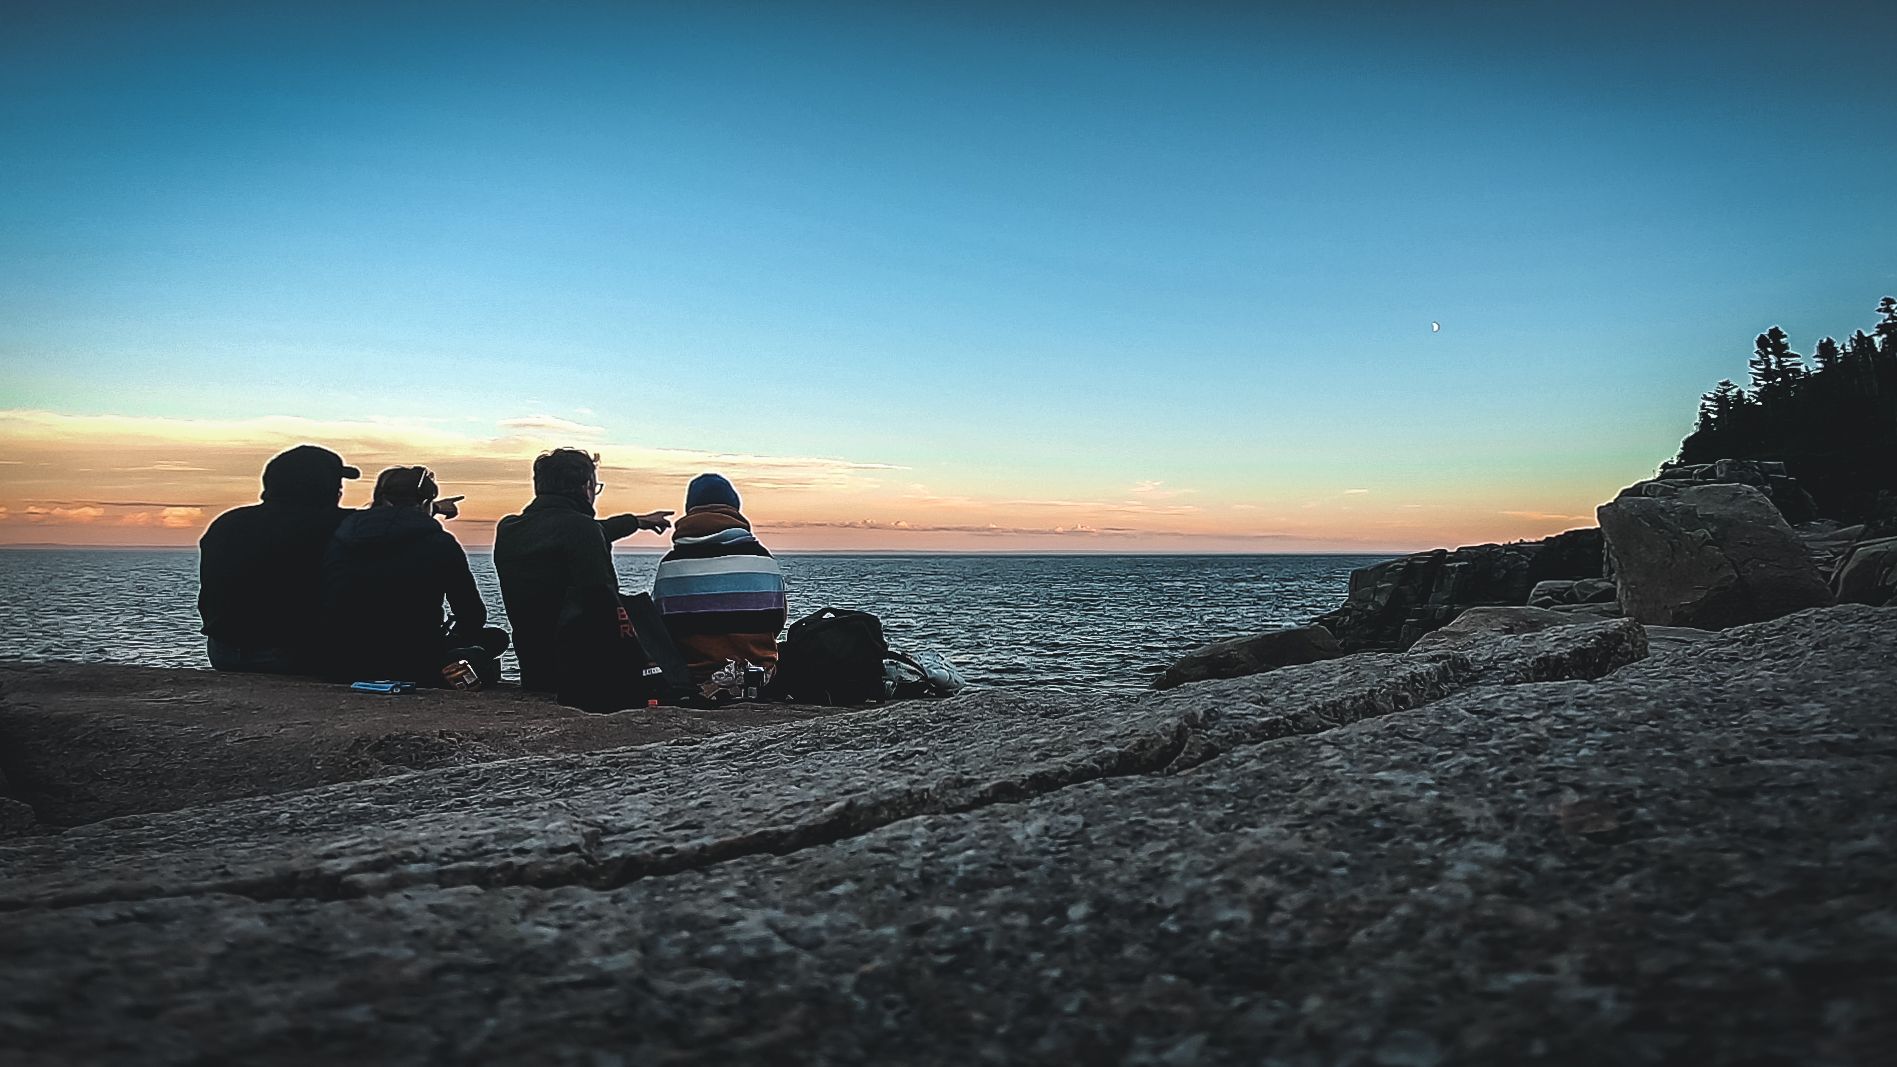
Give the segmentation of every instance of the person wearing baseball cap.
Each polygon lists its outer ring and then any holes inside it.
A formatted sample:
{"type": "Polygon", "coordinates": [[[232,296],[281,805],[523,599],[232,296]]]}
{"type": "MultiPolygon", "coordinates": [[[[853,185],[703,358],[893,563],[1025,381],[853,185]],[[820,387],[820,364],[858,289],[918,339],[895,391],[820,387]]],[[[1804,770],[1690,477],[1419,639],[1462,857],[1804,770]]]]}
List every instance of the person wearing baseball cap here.
{"type": "Polygon", "coordinates": [[[261,503],[232,509],[215,518],[200,539],[200,586],[198,605],[211,666],[219,670],[277,673],[318,674],[325,668],[321,571],[323,556],[338,525],[350,513],[340,506],[343,481],[360,478],[360,471],[329,449],[304,443],[276,455],[263,468],[261,503]]]}

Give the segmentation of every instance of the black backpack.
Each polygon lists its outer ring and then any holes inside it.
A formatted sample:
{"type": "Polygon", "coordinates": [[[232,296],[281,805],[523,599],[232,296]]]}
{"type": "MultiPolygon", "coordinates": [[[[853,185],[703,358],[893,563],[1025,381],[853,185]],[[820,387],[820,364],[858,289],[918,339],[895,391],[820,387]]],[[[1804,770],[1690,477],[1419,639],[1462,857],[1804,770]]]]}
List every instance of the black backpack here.
{"type": "Polygon", "coordinates": [[[884,700],[884,659],[888,652],[879,618],[866,612],[824,608],[792,624],[779,650],[779,666],[771,689],[782,699],[830,705],[856,704],[884,700]]]}

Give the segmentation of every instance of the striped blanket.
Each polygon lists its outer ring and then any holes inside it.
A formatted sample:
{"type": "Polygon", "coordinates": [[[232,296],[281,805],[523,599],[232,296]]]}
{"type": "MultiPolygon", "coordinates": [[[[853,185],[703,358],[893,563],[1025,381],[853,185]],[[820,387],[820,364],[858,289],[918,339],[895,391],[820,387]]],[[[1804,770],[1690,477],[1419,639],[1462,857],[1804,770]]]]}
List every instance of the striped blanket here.
{"type": "Polygon", "coordinates": [[[695,673],[708,673],[729,660],[742,660],[774,670],[777,658],[776,637],[784,625],[788,607],[785,584],[778,563],[753,535],[746,520],[735,509],[717,505],[694,509],[676,523],[673,549],[660,561],[652,596],[695,673]]]}

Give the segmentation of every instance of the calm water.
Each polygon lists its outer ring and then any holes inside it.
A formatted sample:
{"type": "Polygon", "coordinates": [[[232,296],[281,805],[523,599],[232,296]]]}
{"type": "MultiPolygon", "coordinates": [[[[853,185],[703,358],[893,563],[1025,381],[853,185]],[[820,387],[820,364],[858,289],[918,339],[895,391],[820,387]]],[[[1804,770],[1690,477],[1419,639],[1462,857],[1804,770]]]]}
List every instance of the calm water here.
{"type": "MultiPolygon", "coordinates": [[[[891,647],[912,651],[931,649],[947,654],[974,683],[993,686],[1138,689],[1176,656],[1208,641],[1298,623],[1342,603],[1350,571],[1380,557],[1308,556],[785,555],[779,557],[790,587],[793,619],[826,606],[867,610],[882,618],[891,647]]],[[[200,667],[206,665],[195,609],[197,555],[193,550],[0,550],[0,656],[200,667]]],[[[659,555],[615,555],[624,591],[649,590],[659,555]]],[[[472,568],[496,622],[505,625],[490,557],[472,554],[472,568]]]]}

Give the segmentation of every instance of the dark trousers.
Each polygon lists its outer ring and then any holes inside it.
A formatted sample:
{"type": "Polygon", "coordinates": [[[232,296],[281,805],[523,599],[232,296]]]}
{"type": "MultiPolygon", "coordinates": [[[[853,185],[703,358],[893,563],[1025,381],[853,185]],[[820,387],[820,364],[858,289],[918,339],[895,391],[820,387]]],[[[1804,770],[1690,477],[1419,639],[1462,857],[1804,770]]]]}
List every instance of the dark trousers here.
{"type": "Polygon", "coordinates": [[[449,635],[448,662],[467,660],[485,685],[494,685],[502,679],[499,658],[509,645],[510,637],[504,629],[489,626],[475,633],[459,633],[449,635]]]}
{"type": "Polygon", "coordinates": [[[213,669],[221,671],[280,674],[309,673],[311,665],[307,656],[298,656],[288,649],[271,647],[266,648],[244,647],[207,637],[208,658],[213,669]]]}

